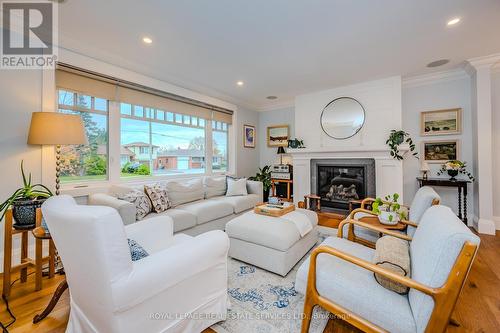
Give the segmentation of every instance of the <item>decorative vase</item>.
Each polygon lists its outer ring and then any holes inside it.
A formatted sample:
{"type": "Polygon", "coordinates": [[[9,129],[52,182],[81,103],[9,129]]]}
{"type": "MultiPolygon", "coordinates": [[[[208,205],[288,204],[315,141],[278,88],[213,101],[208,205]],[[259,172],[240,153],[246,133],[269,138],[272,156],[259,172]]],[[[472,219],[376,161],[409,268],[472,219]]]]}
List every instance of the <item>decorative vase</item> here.
{"type": "Polygon", "coordinates": [[[381,224],[390,225],[396,225],[399,221],[399,215],[397,212],[391,211],[381,211],[378,217],[381,224]],[[389,217],[392,216],[392,218],[389,217]]]}
{"type": "Polygon", "coordinates": [[[458,170],[448,169],[450,170],[447,170],[448,175],[450,176],[450,180],[453,181],[457,180],[456,179],[455,177],[459,174],[458,170]]]}
{"type": "Polygon", "coordinates": [[[12,226],[16,229],[33,229],[36,225],[36,209],[41,207],[42,203],[47,199],[44,198],[42,199],[38,199],[32,200],[28,199],[22,200],[17,200],[12,203],[12,211],[15,222],[12,226]]]}

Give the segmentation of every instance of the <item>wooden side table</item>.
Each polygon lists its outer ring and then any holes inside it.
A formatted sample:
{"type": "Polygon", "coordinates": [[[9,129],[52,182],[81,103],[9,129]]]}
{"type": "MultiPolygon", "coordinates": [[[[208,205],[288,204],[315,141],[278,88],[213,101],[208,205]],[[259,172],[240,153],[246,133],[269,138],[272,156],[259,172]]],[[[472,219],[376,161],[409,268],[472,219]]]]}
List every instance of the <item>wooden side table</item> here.
{"type": "Polygon", "coordinates": [[[272,187],[272,192],[271,190],[272,196],[276,196],[276,184],[285,183],[287,188],[287,190],[286,197],[282,197],[281,199],[289,202],[293,201],[292,197],[293,193],[292,189],[293,181],[294,180],[274,179],[275,178],[271,179],[272,187]]]}
{"type": "MultiPolygon", "coordinates": [[[[386,225],[379,222],[378,216],[366,216],[359,219],[359,221],[378,227],[383,228],[387,230],[404,231],[406,229],[407,225],[403,223],[399,222],[398,224],[394,225],[386,225]]],[[[354,225],[350,223],[348,230],[348,240],[356,242],[374,248],[375,244],[371,242],[361,238],[356,237],[354,230],[354,225]]]]}
{"type": "MultiPolygon", "coordinates": [[[[28,258],[28,236],[32,229],[20,230],[13,228],[13,218],[12,211],[10,208],[6,213],[5,217],[4,248],[3,290],[2,293],[5,297],[9,297],[11,290],[11,275],[19,271],[20,273],[20,281],[23,283],[27,281],[28,271],[28,267],[35,267],[35,290],[38,291],[42,289],[42,264],[49,261],[49,278],[54,277],[55,267],[54,245],[50,240],[49,245],[49,256],[45,257],[42,256],[43,244],[41,239],[35,241],[35,259],[28,258]],[[21,234],[21,263],[12,267],[12,244],[13,236],[17,234],[21,234]]],[[[40,208],[36,210],[36,226],[40,227],[42,217],[40,208]]]]}

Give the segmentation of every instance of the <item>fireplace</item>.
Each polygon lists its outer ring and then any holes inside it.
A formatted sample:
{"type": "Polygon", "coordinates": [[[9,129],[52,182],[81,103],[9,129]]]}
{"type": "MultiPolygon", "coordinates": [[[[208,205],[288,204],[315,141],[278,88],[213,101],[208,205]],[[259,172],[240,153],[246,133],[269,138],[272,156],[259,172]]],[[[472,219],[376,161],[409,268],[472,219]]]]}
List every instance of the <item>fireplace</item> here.
{"type": "Polygon", "coordinates": [[[342,213],[347,213],[349,206],[349,201],[362,199],[375,196],[375,159],[323,159],[317,160],[313,159],[311,162],[311,192],[321,197],[321,205],[326,210],[342,213]]]}

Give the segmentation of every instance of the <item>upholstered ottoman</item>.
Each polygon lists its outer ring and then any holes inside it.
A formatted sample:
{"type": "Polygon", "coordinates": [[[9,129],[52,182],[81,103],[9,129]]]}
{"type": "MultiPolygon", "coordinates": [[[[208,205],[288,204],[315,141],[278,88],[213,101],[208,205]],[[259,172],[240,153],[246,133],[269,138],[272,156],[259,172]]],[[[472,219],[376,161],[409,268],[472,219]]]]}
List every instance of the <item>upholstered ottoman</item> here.
{"type": "Polygon", "coordinates": [[[226,224],[226,231],[230,240],[230,245],[229,256],[236,259],[249,263],[280,275],[285,276],[293,267],[316,243],[318,239],[317,222],[317,217],[316,213],[308,210],[298,209],[295,211],[306,215],[312,224],[312,230],[302,237],[299,230],[293,222],[284,218],[272,217],[256,214],[252,211],[235,218],[226,224]]]}

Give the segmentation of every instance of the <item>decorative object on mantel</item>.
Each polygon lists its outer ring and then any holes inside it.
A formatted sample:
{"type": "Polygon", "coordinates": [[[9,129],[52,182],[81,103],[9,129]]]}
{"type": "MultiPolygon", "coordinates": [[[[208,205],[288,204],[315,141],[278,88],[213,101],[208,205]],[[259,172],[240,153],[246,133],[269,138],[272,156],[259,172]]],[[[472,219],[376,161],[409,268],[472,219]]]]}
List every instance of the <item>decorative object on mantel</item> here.
{"type": "Polygon", "coordinates": [[[426,161],[422,161],[420,170],[422,173],[422,178],[424,179],[428,179],[428,173],[430,172],[430,168],[428,163],[426,161]]]}
{"type": "Polygon", "coordinates": [[[256,136],[255,127],[250,125],[245,125],[247,124],[243,125],[244,147],[247,148],[255,148],[255,140],[256,136]]]}
{"type": "Polygon", "coordinates": [[[332,138],[341,140],[350,138],[358,133],[364,125],[365,119],[365,110],[361,103],[355,99],[350,97],[341,97],[335,99],[326,105],[321,113],[320,122],[323,131],[332,138]]]}
{"type": "Polygon", "coordinates": [[[453,135],[460,134],[462,129],[461,118],[462,108],[455,108],[457,109],[452,109],[421,112],[421,136],[440,135],[453,135]]]}
{"type": "Polygon", "coordinates": [[[462,174],[467,176],[468,177],[470,181],[474,182],[476,180],[475,179],[471,173],[467,171],[466,167],[466,162],[464,162],[457,160],[450,160],[443,164],[437,174],[439,176],[445,173],[446,172],[450,177],[450,181],[455,181],[458,174],[462,174]]]}
{"type": "Polygon", "coordinates": [[[399,146],[405,142],[408,144],[413,156],[418,159],[418,154],[415,150],[415,145],[409,133],[402,130],[391,130],[390,135],[386,142],[389,146],[391,150],[390,153],[393,158],[399,160],[404,160],[404,154],[401,154],[399,150],[399,146]]]}
{"type": "Polygon", "coordinates": [[[259,181],[263,183],[263,200],[266,202],[268,199],[270,190],[272,185],[271,178],[271,165],[267,165],[262,168],[259,168],[259,169],[255,176],[250,177],[247,179],[254,181],[259,181]]]}
{"type": "Polygon", "coordinates": [[[397,225],[400,219],[406,219],[406,211],[402,209],[400,204],[398,202],[399,197],[400,197],[398,193],[394,193],[393,195],[387,195],[383,200],[380,198],[376,198],[375,202],[372,203],[372,210],[376,215],[377,213],[380,223],[388,225],[397,225]]]}
{"type": "Polygon", "coordinates": [[[33,229],[36,224],[36,209],[40,207],[47,198],[53,195],[51,191],[45,186],[41,184],[32,184],[32,176],[30,172],[27,178],[24,169],[23,161],[21,161],[21,172],[24,186],[14,191],[14,193],[9,198],[0,205],[0,213],[2,214],[0,220],[4,218],[7,210],[12,207],[12,212],[15,222],[12,226],[16,229],[33,229]]]}
{"type": "Polygon", "coordinates": [[[61,145],[80,145],[88,143],[82,119],[79,115],[66,114],[55,112],[33,112],[32,115],[28,139],[27,143],[33,145],[56,145],[56,195],[60,194],[60,159],[61,145]]]}
{"type": "Polygon", "coordinates": [[[460,144],[459,140],[454,140],[432,141],[422,142],[423,160],[432,163],[445,163],[451,160],[460,160],[460,144]]]}
{"type": "Polygon", "coordinates": [[[288,140],[288,147],[296,149],[297,148],[302,149],[300,148],[305,148],[303,141],[304,140],[300,140],[296,138],[292,140],[288,140]]]}
{"type": "Polygon", "coordinates": [[[288,146],[289,132],[289,125],[279,125],[277,126],[273,126],[267,127],[267,143],[268,147],[280,147],[280,146],[284,147],[288,146]]]}

